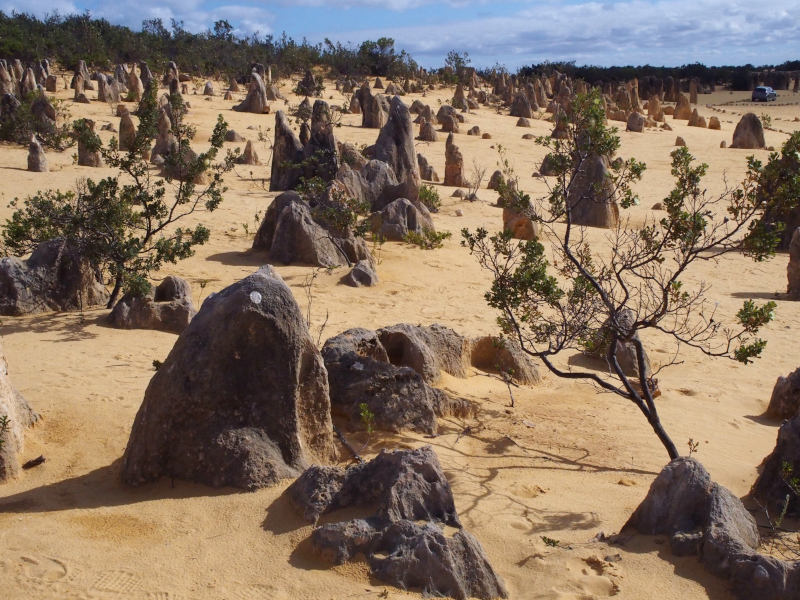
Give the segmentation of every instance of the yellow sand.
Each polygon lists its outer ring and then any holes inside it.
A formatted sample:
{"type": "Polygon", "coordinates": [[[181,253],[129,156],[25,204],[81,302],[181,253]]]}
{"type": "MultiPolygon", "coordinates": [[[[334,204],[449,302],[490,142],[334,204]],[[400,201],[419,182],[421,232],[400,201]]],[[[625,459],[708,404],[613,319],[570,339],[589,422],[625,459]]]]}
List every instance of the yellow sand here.
{"type": "MultiPolygon", "coordinates": [[[[275,599],[381,598],[419,597],[372,581],[363,562],[329,569],[308,551],[309,526],[296,516],[282,494],[289,482],[250,494],[169,480],[134,489],[119,484],[119,461],[156,360],[164,360],[177,336],[153,331],[119,331],[102,325],[108,311],[2,318],[2,335],[13,382],[45,419],[27,435],[23,461],[44,454],[48,461],[0,489],[0,595],[5,598],[176,599],[180,598],[275,599]]],[[[672,558],[663,540],[637,536],[616,547],[592,539],[618,532],[668,457],[635,407],[592,388],[547,376],[538,387],[514,389],[516,405],[512,410],[504,383],[477,371],[469,379],[443,378],[443,388],[480,404],[480,415],[474,421],[442,420],[439,437],[375,435],[366,451],[432,444],[451,482],[463,524],[478,537],[513,598],[728,598],[726,583],[707,574],[694,558],[672,558]],[[560,548],[546,546],[541,536],[560,540],[560,548]]],[[[470,336],[493,332],[495,316],[482,299],[489,278],[459,244],[459,229],[502,225],[494,191],[481,189],[479,203],[451,198],[452,189],[438,187],[444,206],[434,218],[437,229],[454,232],[441,250],[425,251],[400,243],[387,243],[378,251],[380,285],[368,290],[336,285],[345,271],[320,272],[313,284],[312,335],[326,338],[354,325],[373,328],[399,322],[442,323],[470,336]]],[[[665,426],[683,452],[690,437],[699,442],[699,456],[715,480],[744,496],[756,476],[756,465],[773,448],[778,426],[761,419],[776,377],[795,369],[800,305],[777,297],[777,320],[766,329],[768,344],[763,359],[748,367],[685,350],[683,364],[661,374],[659,405],[665,426]]],[[[677,134],[683,137],[694,154],[710,165],[706,186],[720,192],[724,173],[732,184],[743,175],[746,155],[768,156],[766,151],[720,150],[720,141],[730,142],[738,116],[747,110],[773,115],[773,127],[787,131],[798,128],[798,95],[782,92],[779,105],[719,105],[747,95],[722,92],[700,97],[700,114],[721,117],[722,132],[693,128],[667,117],[673,131],[620,132],[623,157],[635,156],[649,165],[639,188],[643,203],[630,212],[640,222],[672,187],[668,158],[677,134]]],[[[239,167],[225,181],[230,188],[219,211],[197,218],[211,227],[213,238],[190,259],[164,270],[189,279],[196,302],[252,272],[267,259],[249,253],[257,212],[262,214],[276,194],[267,192],[269,167],[239,167]]],[[[468,116],[463,131],[476,124],[493,139],[456,135],[469,175],[474,161],[493,172],[502,143],[528,194],[543,194],[544,182],[532,177],[545,152],[523,133],[548,134],[553,125],[534,119],[532,129],[515,128],[516,119],[484,107],[468,116]]],[[[691,281],[710,280],[721,313],[730,317],[745,298],[769,299],[786,290],[786,254],[759,265],[737,255],[696,267],[691,281]]],[[[25,172],[27,149],[4,145],[0,149],[0,218],[9,217],[8,200],[46,188],[70,189],[80,177],[102,177],[111,171],[72,166],[71,152],[48,154],[51,173],[25,172]]],[[[256,139],[255,127],[272,130],[275,117],[231,112],[232,102],[192,95],[189,120],[197,126],[197,147],[205,147],[218,112],[243,136],[256,139]]],[[[360,115],[346,115],[336,137],[361,144],[374,144],[378,131],[360,129],[360,115]]],[[[304,310],[309,305],[304,284],[313,268],[277,265],[304,310]]],[[[84,105],[68,102],[73,117],[90,116],[100,125],[120,122],[105,103],[84,105]]],[[[443,176],[445,134],[436,142],[416,145],[443,176]]],[[[654,364],[669,360],[674,347],[650,336],[645,341],[654,364]]],[[[439,89],[422,99],[436,109],[453,91],[439,89]]],[[[344,100],[329,81],[324,97],[337,105],[344,100]]],[[[787,135],[767,130],[767,143],[779,148],[787,135]]],[[[594,244],[603,244],[606,233],[595,229],[588,235],[594,244]]],[[[269,147],[260,142],[257,152],[267,160],[269,147]]],[[[282,91],[297,104],[287,82],[282,91]]]]}

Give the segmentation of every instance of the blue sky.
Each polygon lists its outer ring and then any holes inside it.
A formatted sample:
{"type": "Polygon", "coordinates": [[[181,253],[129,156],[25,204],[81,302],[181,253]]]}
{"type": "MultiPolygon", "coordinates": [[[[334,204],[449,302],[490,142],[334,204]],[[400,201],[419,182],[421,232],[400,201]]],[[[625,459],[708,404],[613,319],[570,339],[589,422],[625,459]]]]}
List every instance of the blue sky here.
{"type": "Polygon", "coordinates": [[[424,66],[440,66],[448,50],[468,51],[475,66],[490,66],[498,62],[511,69],[546,60],[574,60],[579,64],[612,65],[634,64],[679,65],[698,61],[709,65],[732,64],[773,64],[800,58],[800,0],[652,0],[604,1],[569,0],[561,3],[549,0],[270,0],[138,0],[134,3],[91,0],[0,0],[0,11],[26,11],[40,16],[55,11],[65,14],[87,10],[97,16],[138,29],[145,18],[161,17],[168,27],[171,18],[184,21],[186,29],[203,32],[217,19],[226,19],[241,33],[286,33],[298,39],[304,36],[314,43],[327,37],[340,42],[358,42],[385,36],[395,38],[397,47],[407,49],[424,66]]]}

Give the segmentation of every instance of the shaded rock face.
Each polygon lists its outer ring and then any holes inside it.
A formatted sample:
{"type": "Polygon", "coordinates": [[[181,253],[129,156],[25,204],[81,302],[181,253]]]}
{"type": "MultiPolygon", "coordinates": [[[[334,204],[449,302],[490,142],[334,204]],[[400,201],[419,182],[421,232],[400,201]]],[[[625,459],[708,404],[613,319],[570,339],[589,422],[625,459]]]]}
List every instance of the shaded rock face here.
{"type": "Polygon", "coordinates": [[[27,160],[27,170],[34,172],[46,172],[49,170],[46,156],[44,150],[39,142],[33,134],[29,146],[29,150],[27,160]]]}
{"type": "Polygon", "coordinates": [[[130,115],[129,112],[125,111],[120,118],[119,133],[119,148],[122,150],[130,150],[134,144],[136,136],[136,128],[130,115]]]}
{"type": "MultiPolygon", "coordinates": [[[[213,86],[212,82],[208,81],[207,81],[204,86],[203,95],[208,96],[214,96],[215,94],[214,86],[213,86]]],[[[265,97],[266,95],[266,90],[265,92],[265,97]]]]}
{"type": "Polygon", "coordinates": [[[800,413],[800,367],[787,376],[780,376],[777,380],[772,392],[771,398],[765,414],[769,417],[783,419],[791,419],[800,413]]]}
{"type": "Polygon", "coordinates": [[[762,124],[759,118],[753,113],[746,113],[740,120],[734,131],[733,140],[730,146],[731,148],[752,149],[762,149],[766,147],[762,124]]]}
{"type": "Polygon", "coordinates": [[[644,116],[640,113],[636,112],[632,112],[627,120],[627,125],[626,130],[641,133],[644,129],[646,120],[644,116]]]}
{"type": "MultiPolygon", "coordinates": [[[[796,414],[783,423],[779,429],[775,448],[771,454],[764,458],[759,468],[760,473],[750,492],[758,500],[769,508],[772,514],[780,514],[788,494],[789,502],[787,513],[795,516],[800,514],[800,500],[787,484],[786,479],[791,477],[784,473],[784,466],[788,465],[794,477],[800,472],[800,415],[796,414]]],[[[797,384],[798,370],[790,376],[792,384],[797,384]]]]}
{"type": "Polygon", "coordinates": [[[309,96],[314,96],[316,93],[316,82],[313,74],[310,70],[306,69],[303,79],[299,82],[297,86],[297,90],[300,95],[309,96]]]}
{"type": "Polygon", "coordinates": [[[427,160],[422,154],[418,153],[417,156],[417,160],[421,178],[426,181],[439,182],[439,177],[432,165],[429,164],[427,160]]]}
{"type": "Polygon", "coordinates": [[[673,114],[673,119],[684,120],[689,120],[692,114],[692,109],[688,98],[680,92],[677,97],[677,102],[673,114]]]}
{"type": "Polygon", "coordinates": [[[106,303],[109,295],[96,276],[91,266],[72,249],[60,240],[53,240],[40,244],[26,261],[13,257],[0,258],[0,315],[17,316],[56,310],[64,311],[79,310],[106,303]]]}
{"type": "Polygon", "coordinates": [[[735,597],[743,599],[795,599],[800,597],[800,563],[783,561],[756,553],[760,540],[756,523],[739,499],[725,488],[713,482],[701,464],[691,457],[681,457],[670,462],[655,479],[646,497],[624,527],[623,531],[633,529],[648,535],[660,534],[669,536],[670,548],[675,556],[699,555],[701,561],[711,573],[728,580],[735,597]]]}
{"type": "Polygon", "coordinates": [[[613,198],[613,187],[608,176],[608,158],[594,155],[584,160],[574,178],[568,196],[567,202],[571,209],[572,224],[606,228],[612,228],[617,225],[619,218],[619,209],[613,198]]]}
{"type": "Polygon", "coordinates": [[[388,119],[389,107],[389,100],[382,94],[373,95],[369,87],[368,82],[365,82],[355,95],[358,101],[361,110],[362,118],[362,127],[367,128],[382,128],[388,119]]]}
{"type": "Polygon", "coordinates": [[[112,327],[124,329],[151,329],[177,333],[181,333],[188,325],[197,312],[192,302],[190,286],[185,280],[174,276],[168,276],[149,294],[145,297],[126,295],[116,304],[109,317],[109,322],[112,327]]]}
{"type": "MultiPolygon", "coordinates": [[[[640,371],[637,358],[635,340],[641,343],[641,339],[637,331],[628,340],[617,340],[616,345],[616,358],[619,365],[625,375],[638,380],[640,371]]],[[[598,334],[598,339],[594,340],[594,351],[590,353],[598,358],[605,359],[612,339],[608,326],[608,320],[598,334]]],[[[618,323],[619,331],[629,335],[635,319],[633,311],[625,309],[618,314],[618,323]]],[[[648,356],[645,351],[643,358],[646,378],[651,376],[651,368],[648,356]]]]}
{"type": "Polygon", "coordinates": [[[379,212],[370,215],[372,230],[380,235],[385,239],[391,241],[403,241],[409,232],[421,234],[426,230],[435,231],[433,221],[427,208],[420,203],[413,203],[405,198],[399,198],[390,203],[379,212]]]}
{"type": "Polygon", "coordinates": [[[306,177],[312,177],[317,176],[328,182],[333,179],[338,169],[339,161],[338,148],[333,132],[333,127],[330,109],[327,103],[321,100],[316,100],[313,106],[311,122],[307,140],[304,144],[304,156],[309,165],[305,170],[306,177]]]}
{"type": "MultiPolygon", "coordinates": [[[[78,165],[90,167],[98,167],[102,166],[102,158],[99,149],[87,146],[83,138],[79,138],[77,143],[78,165]]],[[[95,122],[86,118],[85,122],[89,131],[94,132],[95,122]]]]}
{"type": "Polygon", "coordinates": [[[298,263],[327,267],[356,263],[360,260],[371,260],[369,251],[363,239],[351,237],[340,237],[325,229],[313,219],[309,207],[295,191],[279,194],[268,208],[253,242],[253,249],[268,251],[270,258],[285,264],[298,263]]]}
{"type": "Polygon", "coordinates": [[[357,170],[351,169],[347,164],[341,167],[332,186],[369,205],[373,211],[379,211],[393,201],[401,197],[401,185],[396,178],[393,170],[387,163],[376,160],[369,160],[364,166],[357,170]]]}
{"type": "Polygon", "coordinates": [[[448,186],[461,187],[465,186],[465,181],[463,173],[463,157],[459,149],[454,143],[453,133],[450,133],[446,141],[445,166],[444,185],[448,186]]]}
{"type": "Polygon", "coordinates": [[[378,277],[370,261],[361,259],[341,280],[341,283],[353,287],[371,287],[378,284],[378,277]]]}
{"type": "Polygon", "coordinates": [[[237,158],[236,163],[246,165],[261,165],[259,158],[254,148],[252,141],[248,140],[246,143],[245,148],[241,155],[237,158]]]}
{"type": "Polygon", "coordinates": [[[195,316],[149,384],[135,421],[122,462],[122,480],[134,486],[166,476],[190,480],[210,485],[254,489],[271,485],[284,478],[294,477],[311,462],[327,462],[335,457],[326,372],[320,355],[310,337],[302,314],[288,287],[270,266],[262,269],[205,300],[199,313],[195,316]]]}
{"type": "Polygon", "coordinates": [[[311,537],[311,545],[324,560],[333,564],[342,564],[361,554],[365,556],[375,577],[404,589],[420,588],[425,595],[454,597],[460,600],[473,597],[485,599],[507,596],[503,582],[492,569],[479,542],[463,529],[456,513],[451,489],[435,454],[429,445],[415,450],[383,451],[371,461],[345,469],[334,467],[311,467],[286,490],[292,503],[309,521],[317,521],[321,515],[337,509],[358,506],[374,507],[374,514],[366,518],[325,524],[315,529],[311,537]],[[460,529],[453,537],[447,537],[437,524],[448,525],[460,529]]]}
{"type": "MultiPolygon", "coordinates": [[[[361,403],[366,404],[374,418],[373,424],[377,428],[395,432],[409,429],[430,434],[437,432],[437,417],[455,414],[465,416],[473,413],[473,408],[467,401],[450,399],[446,393],[430,386],[422,375],[410,366],[392,363],[390,358],[404,355],[394,346],[384,347],[382,329],[377,332],[364,329],[351,329],[326,341],[322,350],[331,390],[331,404],[334,410],[345,416],[355,425],[361,423],[361,403]]],[[[433,350],[427,347],[418,353],[433,357],[433,350]]]]}
{"type": "Polygon", "coordinates": [[[472,340],[470,351],[470,362],[473,367],[490,372],[504,373],[517,383],[527,385],[534,385],[542,380],[537,367],[516,342],[508,339],[503,339],[493,336],[484,336],[472,340]]]}
{"type": "Polygon", "coordinates": [[[721,130],[721,125],[719,119],[715,116],[711,116],[709,119],[708,124],[708,128],[712,130],[721,130]]]}
{"type": "Polygon", "coordinates": [[[39,416],[29,405],[23,396],[12,386],[8,372],[8,366],[2,346],[0,341],[0,417],[7,417],[7,422],[5,432],[0,432],[0,484],[17,475],[19,471],[19,464],[17,456],[23,449],[24,431],[38,420],[39,416]]]}
{"type": "Polygon", "coordinates": [[[463,86],[460,82],[456,87],[453,98],[453,107],[457,109],[465,111],[469,109],[463,86]]]}
{"type": "Polygon", "coordinates": [[[492,174],[487,184],[487,189],[495,190],[495,191],[499,190],[501,185],[505,183],[505,178],[500,170],[495,170],[492,174]]]}
{"type": "Polygon", "coordinates": [[[259,114],[263,114],[269,111],[266,89],[262,77],[254,70],[250,75],[250,81],[247,95],[243,101],[238,105],[234,106],[233,110],[240,112],[245,112],[259,114]]]}
{"type": "Polygon", "coordinates": [[[800,227],[797,227],[793,232],[789,246],[789,262],[787,268],[787,291],[791,299],[800,300],[800,227]]]}
{"type": "Polygon", "coordinates": [[[533,115],[531,104],[525,94],[519,93],[515,95],[510,111],[510,116],[530,119],[533,115]]]}
{"type": "Polygon", "coordinates": [[[503,227],[505,231],[509,231],[514,239],[527,240],[533,240],[538,238],[538,227],[531,219],[507,207],[503,207],[503,227]]]}
{"type": "Polygon", "coordinates": [[[271,170],[270,191],[279,191],[292,189],[297,186],[303,174],[300,165],[304,158],[304,148],[290,126],[285,114],[280,110],[275,113],[275,130],[273,148],[273,154],[271,170]]]}
{"type": "Polygon", "coordinates": [[[419,140],[425,142],[433,142],[438,141],[439,137],[436,132],[436,129],[431,122],[423,118],[419,124],[419,140]]]}
{"type": "Polygon", "coordinates": [[[382,128],[374,147],[373,158],[387,163],[393,170],[398,181],[402,187],[396,192],[409,200],[417,200],[421,181],[414,145],[413,126],[409,110],[398,96],[394,96],[391,102],[389,114],[387,122],[382,128]]]}

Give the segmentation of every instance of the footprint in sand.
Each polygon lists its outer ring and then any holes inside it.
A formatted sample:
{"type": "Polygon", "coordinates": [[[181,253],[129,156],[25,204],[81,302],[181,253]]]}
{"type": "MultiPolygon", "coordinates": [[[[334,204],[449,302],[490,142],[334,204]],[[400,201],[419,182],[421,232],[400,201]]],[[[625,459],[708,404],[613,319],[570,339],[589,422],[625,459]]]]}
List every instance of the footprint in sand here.
{"type": "Polygon", "coordinates": [[[143,588],[143,582],[141,578],[134,573],[124,570],[110,570],[99,574],[92,586],[92,590],[120,593],[128,593],[141,591],[143,588]]]}
{"type": "Polygon", "coordinates": [[[71,577],[72,573],[65,562],[56,558],[31,555],[26,554],[19,557],[23,574],[28,578],[32,580],[44,582],[54,582],[63,580],[71,577]]]}

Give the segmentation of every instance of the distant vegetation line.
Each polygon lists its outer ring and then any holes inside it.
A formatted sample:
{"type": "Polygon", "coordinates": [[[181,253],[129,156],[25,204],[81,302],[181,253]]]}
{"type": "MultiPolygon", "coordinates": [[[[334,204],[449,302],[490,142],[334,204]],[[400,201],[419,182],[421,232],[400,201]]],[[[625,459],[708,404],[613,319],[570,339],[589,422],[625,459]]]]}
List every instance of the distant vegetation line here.
{"type": "MultiPolygon", "coordinates": [[[[118,63],[145,60],[153,67],[161,68],[170,60],[175,61],[183,71],[200,76],[220,73],[232,76],[247,75],[250,63],[275,64],[279,75],[286,75],[319,65],[329,68],[333,75],[405,77],[417,74],[420,67],[405,50],[396,51],[393,39],[385,37],[356,44],[326,41],[314,45],[304,38],[298,42],[284,32],[279,38],[271,34],[240,37],[234,34],[234,26],[226,20],[217,20],[210,29],[202,33],[192,33],[186,30],[182,21],[171,20],[168,28],[160,18],[143,20],[141,32],[92,17],[89,13],[70,15],[50,15],[41,20],[31,15],[14,12],[10,16],[0,11],[0,58],[17,58],[29,62],[42,58],[56,59],[64,68],[73,69],[81,59],[94,66],[109,68],[118,63]]],[[[591,66],[576,66],[574,62],[546,62],[519,68],[518,74],[524,76],[547,73],[557,70],[590,83],[601,81],[624,81],[644,76],[694,78],[705,84],[728,84],[734,89],[752,89],[752,80],[748,74],[765,70],[800,71],[800,59],[777,65],[756,66],[752,65],[710,67],[697,63],[678,67],[634,66],[605,67],[591,66]]],[[[459,67],[469,65],[468,53],[451,51],[443,66],[459,67]]],[[[482,73],[505,68],[498,64],[491,69],[477,70],[482,73]]]]}

